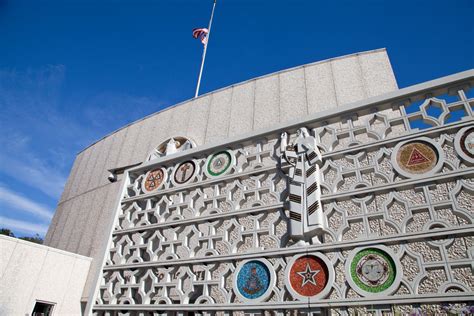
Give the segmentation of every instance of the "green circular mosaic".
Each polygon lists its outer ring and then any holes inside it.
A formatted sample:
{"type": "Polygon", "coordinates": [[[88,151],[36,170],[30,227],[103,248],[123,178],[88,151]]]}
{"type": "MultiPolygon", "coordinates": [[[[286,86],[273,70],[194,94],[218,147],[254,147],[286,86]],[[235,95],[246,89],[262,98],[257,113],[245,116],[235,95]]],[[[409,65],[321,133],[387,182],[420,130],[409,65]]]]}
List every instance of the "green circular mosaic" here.
{"type": "Polygon", "coordinates": [[[394,282],[396,278],[396,266],[391,256],[381,249],[375,248],[367,248],[358,252],[354,257],[351,263],[350,269],[351,277],[355,284],[361,289],[367,292],[374,293],[379,293],[388,289],[394,282]]]}
{"type": "Polygon", "coordinates": [[[226,151],[221,151],[223,152],[219,152],[212,155],[207,164],[207,172],[212,176],[218,176],[223,174],[228,170],[231,165],[232,161],[232,157],[230,153],[226,151]]]}

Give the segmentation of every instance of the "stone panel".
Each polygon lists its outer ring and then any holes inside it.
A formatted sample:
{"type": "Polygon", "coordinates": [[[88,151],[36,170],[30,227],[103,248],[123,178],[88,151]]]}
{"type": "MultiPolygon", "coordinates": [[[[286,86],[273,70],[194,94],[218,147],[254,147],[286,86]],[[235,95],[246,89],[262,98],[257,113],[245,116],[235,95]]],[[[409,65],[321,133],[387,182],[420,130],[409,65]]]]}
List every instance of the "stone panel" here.
{"type": "Polygon", "coordinates": [[[280,83],[280,122],[286,122],[295,120],[308,114],[308,109],[306,96],[305,77],[304,68],[299,68],[297,69],[280,73],[279,77],[280,83]]]}
{"type": "Polygon", "coordinates": [[[227,137],[228,133],[230,117],[230,110],[232,97],[232,93],[233,89],[226,89],[221,91],[220,91],[213,94],[211,101],[207,126],[205,142],[208,143],[213,143],[217,141],[222,141],[227,137]]]}
{"type": "Polygon", "coordinates": [[[97,225],[93,235],[92,242],[90,248],[89,256],[93,258],[87,280],[84,289],[83,296],[87,297],[90,293],[90,291],[95,284],[95,279],[98,271],[100,270],[102,262],[102,257],[106,250],[111,225],[115,219],[114,216],[116,212],[116,208],[118,205],[119,190],[121,189],[121,182],[115,182],[107,187],[107,194],[104,205],[100,210],[100,214],[97,220],[97,225]]]}
{"type": "Polygon", "coordinates": [[[61,198],[61,201],[65,201],[78,194],[78,184],[81,177],[81,173],[85,170],[82,170],[87,162],[88,155],[86,151],[88,150],[86,150],[76,155],[75,165],[77,161],[77,167],[73,166],[77,169],[73,170],[74,174],[71,175],[71,180],[70,182],[68,178],[68,183],[66,184],[68,187],[64,189],[67,190],[67,193],[63,194],[61,198]]]}
{"type": "Polygon", "coordinates": [[[212,97],[207,95],[194,100],[192,102],[193,113],[190,116],[190,123],[187,127],[186,132],[187,136],[195,141],[198,146],[204,144],[205,142],[206,129],[208,124],[208,119],[211,99],[212,97]]]}
{"type": "Polygon", "coordinates": [[[171,113],[171,118],[169,128],[167,129],[167,133],[165,137],[166,138],[174,136],[185,136],[186,130],[191,120],[190,115],[192,112],[192,102],[185,102],[185,103],[170,109],[171,113]]]}
{"type": "Polygon", "coordinates": [[[73,199],[63,202],[57,206],[57,210],[54,217],[52,222],[48,230],[48,235],[47,233],[48,240],[44,243],[48,246],[57,248],[65,226],[70,211],[74,201],[73,199]]]}
{"type": "Polygon", "coordinates": [[[102,171],[102,173],[99,178],[99,185],[102,185],[108,183],[108,179],[107,178],[109,174],[108,169],[119,167],[117,163],[119,159],[122,147],[126,137],[128,130],[129,129],[125,128],[120,130],[116,133],[112,135],[113,139],[112,145],[108,152],[108,156],[106,160],[105,167],[102,171]]]}
{"type": "Polygon", "coordinates": [[[339,105],[344,105],[361,100],[367,97],[367,94],[365,90],[365,84],[362,76],[361,69],[357,55],[333,60],[331,64],[334,80],[336,94],[339,105]]]}
{"type": "Polygon", "coordinates": [[[105,206],[110,185],[110,184],[97,189],[93,193],[93,202],[87,217],[87,223],[82,227],[82,233],[77,249],[73,252],[86,256],[90,256],[91,246],[93,242],[94,235],[99,224],[98,218],[99,218],[105,206]]]}
{"type": "Polygon", "coordinates": [[[140,133],[141,123],[136,123],[126,127],[127,131],[126,137],[125,137],[119,157],[116,163],[116,167],[121,167],[129,165],[133,163],[132,158],[135,147],[138,137],[140,133]]]}
{"type": "Polygon", "coordinates": [[[103,145],[100,149],[98,157],[90,178],[90,183],[89,181],[88,189],[92,189],[104,184],[108,182],[108,181],[104,175],[106,171],[106,163],[109,158],[109,154],[111,150],[114,138],[112,136],[106,138],[102,141],[103,145]]]}
{"type": "Polygon", "coordinates": [[[96,258],[93,256],[94,252],[101,251],[106,242],[109,235],[107,231],[111,226],[114,220],[113,215],[115,214],[118,203],[119,191],[121,188],[121,182],[115,182],[107,187],[107,194],[104,206],[101,211],[98,218],[97,222],[97,228],[95,229],[92,247],[90,256],[96,258]]]}
{"type": "Polygon", "coordinates": [[[64,206],[65,203],[68,203],[66,202],[59,202],[61,203],[57,205],[56,210],[52,219],[49,225],[48,230],[45,236],[43,243],[45,245],[51,246],[52,245],[52,241],[54,238],[56,229],[58,226],[58,222],[65,219],[65,216],[63,216],[64,206]]]}
{"type": "Polygon", "coordinates": [[[68,291],[65,292],[62,301],[62,305],[58,312],[59,315],[74,315],[76,312],[81,310],[81,300],[77,298],[82,297],[84,287],[89,270],[91,262],[80,258],[76,258],[74,264],[72,271],[71,276],[68,283],[68,291]]]}
{"type": "Polygon", "coordinates": [[[71,200],[72,204],[70,207],[65,208],[63,215],[67,215],[67,220],[60,227],[62,228],[61,233],[58,229],[58,235],[54,237],[58,238],[58,243],[54,246],[63,250],[67,250],[67,247],[69,239],[73,230],[76,225],[76,221],[79,216],[85,216],[80,213],[81,209],[84,204],[86,195],[81,195],[76,197],[71,200]]]}
{"type": "Polygon", "coordinates": [[[75,177],[75,181],[72,184],[70,193],[67,199],[70,199],[82,193],[80,185],[81,185],[82,180],[86,177],[86,173],[90,175],[90,171],[87,170],[91,156],[94,150],[94,145],[83,152],[83,158],[81,159],[81,163],[79,166],[77,173],[75,177]]]}
{"type": "Polygon", "coordinates": [[[40,274],[47,252],[37,245],[22,243],[17,241],[14,253],[11,257],[10,262],[7,267],[0,283],[0,298],[3,302],[0,305],[0,315],[23,315],[32,311],[25,304],[32,296],[33,289],[40,274]],[[10,294],[15,292],[15,296],[10,294]]]}
{"type": "Polygon", "coordinates": [[[89,158],[86,165],[82,169],[82,174],[80,178],[80,182],[78,184],[77,194],[81,194],[90,188],[89,185],[90,181],[94,174],[93,174],[97,161],[98,157],[99,157],[105,142],[99,142],[87,149],[87,154],[89,158]]]}
{"type": "Polygon", "coordinates": [[[332,68],[330,62],[324,62],[304,67],[308,102],[308,107],[309,113],[315,113],[329,109],[334,108],[338,105],[332,72],[332,68]]]}
{"type": "Polygon", "coordinates": [[[254,130],[259,130],[276,124],[280,121],[279,98],[279,76],[269,76],[256,80],[255,96],[254,119],[254,130]]]}
{"type": "Polygon", "coordinates": [[[5,236],[0,236],[0,243],[1,249],[14,249],[12,253],[7,254],[0,250],[0,262],[6,264],[0,285],[0,315],[30,315],[37,300],[55,303],[54,313],[60,315],[80,315],[81,311],[80,300],[91,259],[49,247],[5,236]]]}
{"type": "Polygon", "coordinates": [[[255,94],[255,80],[239,85],[234,86],[233,89],[230,111],[229,134],[230,137],[247,133],[253,131],[254,102],[255,94]]]}
{"type": "Polygon", "coordinates": [[[367,97],[371,97],[397,90],[398,88],[386,51],[382,51],[374,53],[357,55],[362,71],[362,75],[364,80],[367,97]]]}
{"type": "Polygon", "coordinates": [[[0,260],[0,279],[2,278],[4,274],[15,248],[16,244],[15,242],[8,242],[4,239],[0,239],[0,252],[2,260],[0,260]]]}
{"type": "Polygon", "coordinates": [[[82,159],[84,155],[83,151],[76,156],[76,157],[73,163],[73,165],[63,191],[59,200],[59,202],[65,201],[69,197],[72,185],[75,180],[77,173],[78,170],[82,159]]]}
{"type": "Polygon", "coordinates": [[[168,131],[171,125],[172,114],[172,110],[163,110],[156,115],[150,118],[151,122],[151,128],[141,133],[141,137],[145,137],[149,140],[147,147],[147,153],[157,146],[166,139],[169,134],[168,131]]]}
{"type": "Polygon", "coordinates": [[[64,296],[69,290],[68,284],[71,279],[79,277],[76,275],[72,274],[74,265],[76,258],[72,256],[56,255],[59,253],[53,249],[47,251],[43,250],[46,254],[41,271],[38,276],[33,292],[32,292],[30,301],[38,300],[51,301],[57,303],[61,303],[64,296]],[[51,277],[51,273],[54,273],[54,278],[51,277]]]}
{"type": "MultiPolygon", "coordinates": [[[[66,246],[65,250],[76,253],[81,240],[86,232],[88,225],[92,225],[89,219],[94,219],[94,215],[92,212],[94,205],[93,203],[96,203],[95,196],[99,189],[82,194],[82,202],[78,209],[74,214],[73,220],[74,224],[69,233],[67,246],[66,246]]],[[[88,254],[78,253],[82,255],[86,255],[88,254]]]]}
{"type": "Polygon", "coordinates": [[[145,119],[137,124],[141,125],[140,131],[131,160],[133,162],[140,162],[144,161],[147,157],[148,153],[148,145],[150,140],[145,135],[149,134],[149,132],[153,127],[153,121],[152,117],[145,119]]]}

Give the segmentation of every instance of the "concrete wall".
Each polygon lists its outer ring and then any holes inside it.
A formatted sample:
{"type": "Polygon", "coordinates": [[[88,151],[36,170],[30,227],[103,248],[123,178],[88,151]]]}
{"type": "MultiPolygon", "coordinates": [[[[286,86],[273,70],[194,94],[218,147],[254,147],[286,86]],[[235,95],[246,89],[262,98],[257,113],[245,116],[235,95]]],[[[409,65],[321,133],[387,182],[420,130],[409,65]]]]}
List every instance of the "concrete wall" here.
{"type": "Polygon", "coordinates": [[[55,303],[54,315],[81,315],[80,301],[81,297],[92,259],[67,252],[6,236],[0,235],[0,315],[30,315],[37,300],[55,303]]]}
{"type": "Polygon", "coordinates": [[[176,135],[182,135],[193,139],[200,146],[266,128],[275,124],[295,120],[311,114],[396,90],[398,88],[385,48],[323,61],[286,70],[251,80],[216,91],[182,103],[133,123],[105,137],[78,154],[45,239],[45,244],[94,258],[88,282],[93,282],[91,279],[102,263],[99,257],[104,253],[107,239],[119,197],[120,182],[112,184],[107,180],[107,169],[119,167],[144,161],[148,153],[166,138],[176,135]]]}

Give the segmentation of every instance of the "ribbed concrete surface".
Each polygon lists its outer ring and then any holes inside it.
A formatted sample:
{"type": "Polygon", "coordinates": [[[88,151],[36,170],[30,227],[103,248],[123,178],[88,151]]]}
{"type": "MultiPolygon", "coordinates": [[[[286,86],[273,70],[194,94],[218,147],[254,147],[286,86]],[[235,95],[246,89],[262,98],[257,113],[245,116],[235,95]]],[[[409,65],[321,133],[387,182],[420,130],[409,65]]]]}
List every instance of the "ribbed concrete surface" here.
{"type": "Polygon", "coordinates": [[[120,183],[110,184],[107,178],[107,169],[128,165],[143,161],[151,150],[168,137],[180,135],[192,138],[198,145],[209,144],[256,130],[260,130],[278,123],[283,123],[325,110],[396,90],[398,88],[385,48],[323,61],[294,68],[251,80],[204,95],[159,112],[127,126],[107,136],[79,153],[75,161],[55,214],[45,239],[47,245],[95,258],[90,271],[100,268],[96,258],[103,252],[108,234],[107,230],[113,220],[114,209],[117,205],[120,183]]]}

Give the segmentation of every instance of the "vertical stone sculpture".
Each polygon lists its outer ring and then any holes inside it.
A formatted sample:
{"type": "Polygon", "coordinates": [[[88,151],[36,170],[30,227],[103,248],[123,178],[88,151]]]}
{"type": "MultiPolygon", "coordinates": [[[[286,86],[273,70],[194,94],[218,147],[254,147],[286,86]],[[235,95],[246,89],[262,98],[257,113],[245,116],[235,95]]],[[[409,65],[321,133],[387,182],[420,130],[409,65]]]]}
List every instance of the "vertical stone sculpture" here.
{"type": "Polygon", "coordinates": [[[288,143],[288,135],[285,131],[281,135],[281,154],[282,166],[284,161],[288,162],[290,166],[288,173],[289,183],[289,215],[290,221],[289,230],[289,234],[292,240],[298,245],[321,242],[320,237],[323,231],[327,229],[327,220],[324,215],[320,199],[321,194],[320,183],[320,165],[322,162],[322,156],[317,146],[316,139],[309,135],[307,128],[300,128],[297,132],[297,137],[294,143],[288,143]]]}

